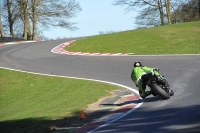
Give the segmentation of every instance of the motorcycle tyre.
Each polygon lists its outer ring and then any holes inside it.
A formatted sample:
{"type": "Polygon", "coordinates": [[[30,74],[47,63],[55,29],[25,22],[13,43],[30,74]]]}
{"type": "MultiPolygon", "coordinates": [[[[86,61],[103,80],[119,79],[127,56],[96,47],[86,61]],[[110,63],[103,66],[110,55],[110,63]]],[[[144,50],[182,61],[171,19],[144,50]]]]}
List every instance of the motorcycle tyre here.
{"type": "Polygon", "coordinates": [[[170,98],[170,95],[158,85],[155,83],[152,84],[152,89],[158,94],[156,95],[162,96],[160,97],[164,100],[166,100],[170,98]]]}

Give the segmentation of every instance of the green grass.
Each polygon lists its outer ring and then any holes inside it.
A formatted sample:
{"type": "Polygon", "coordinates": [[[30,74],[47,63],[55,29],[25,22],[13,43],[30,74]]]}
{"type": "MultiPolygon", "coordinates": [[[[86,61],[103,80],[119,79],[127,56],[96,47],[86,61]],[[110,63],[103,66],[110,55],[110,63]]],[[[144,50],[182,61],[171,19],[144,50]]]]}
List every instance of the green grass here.
{"type": "MultiPolygon", "coordinates": [[[[101,97],[110,95],[109,90],[120,89],[120,87],[97,82],[80,80],[76,79],[69,79],[65,78],[44,76],[24,73],[2,69],[0,69],[0,131],[9,132],[10,127],[12,131],[17,132],[13,129],[20,127],[23,127],[28,124],[29,125],[36,123],[39,124],[40,122],[49,121],[66,118],[72,118],[70,117],[78,118],[80,111],[86,109],[87,105],[97,101],[101,97]],[[13,121],[16,124],[11,125],[13,121]]],[[[21,130],[18,131],[21,132],[21,130]]]]}
{"type": "Polygon", "coordinates": [[[200,54],[200,20],[195,22],[183,23],[170,25],[160,26],[151,28],[147,28],[115,33],[90,37],[74,42],[70,47],[66,47],[65,50],[70,51],[77,52],[81,51],[82,52],[95,52],[102,53],[100,52],[119,53],[123,53],[146,54],[200,54]]]}

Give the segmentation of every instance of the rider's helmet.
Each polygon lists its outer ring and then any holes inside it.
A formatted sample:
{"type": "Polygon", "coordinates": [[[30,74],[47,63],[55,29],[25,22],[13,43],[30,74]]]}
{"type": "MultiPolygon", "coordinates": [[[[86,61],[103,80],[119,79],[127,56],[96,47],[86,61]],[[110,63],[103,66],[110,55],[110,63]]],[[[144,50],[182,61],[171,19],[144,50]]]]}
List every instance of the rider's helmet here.
{"type": "Polygon", "coordinates": [[[142,65],[142,63],[138,61],[134,63],[134,67],[141,67],[142,65]]]}

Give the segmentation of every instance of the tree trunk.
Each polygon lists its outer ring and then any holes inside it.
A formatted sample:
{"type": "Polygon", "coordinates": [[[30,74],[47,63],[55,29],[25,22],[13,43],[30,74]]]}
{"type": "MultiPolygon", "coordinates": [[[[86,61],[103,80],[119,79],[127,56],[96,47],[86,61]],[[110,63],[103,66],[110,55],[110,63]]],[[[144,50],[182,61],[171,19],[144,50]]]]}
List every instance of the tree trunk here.
{"type": "Polygon", "coordinates": [[[27,26],[28,21],[28,17],[27,8],[28,4],[26,0],[20,0],[20,12],[22,20],[24,24],[24,30],[23,37],[26,41],[27,39],[27,33],[28,29],[27,31],[28,27],[28,24],[27,26]]]}
{"type": "Polygon", "coordinates": [[[165,0],[166,11],[167,13],[168,24],[171,24],[171,17],[170,4],[170,0],[165,0]]]}
{"type": "Polygon", "coordinates": [[[8,18],[9,24],[10,36],[14,37],[14,32],[13,28],[14,20],[12,19],[12,15],[11,11],[12,1],[7,0],[7,5],[8,11],[7,9],[8,13],[8,18]]]}
{"type": "Polygon", "coordinates": [[[164,15],[163,11],[162,0],[158,0],[158,4],[160,16],[161,24],[162,25],[166,24],[164,22],[164,15]]]}
{"type": "Polygon", "coordinates": [[[37,5],[36,2],[37,4],[36,0],[32,0],[32,16],[33,14],[32,19],[33,28],[32,26],[33,30],[32,28],[33,31],[32,38],[34,40],[36,40],[37,36],[37,28],[36,23],[37,25],[36,21],[37,23],[37,13],[36,9],[37,5]]]}
{"type": "Polygon", "coordinates": [[[0,33],[1,37],[5,37],[5,33],[3,28],[1,20],[1,15],[0,17],[0,33]]]}
{"type": "Polygon", "coordinates": [[[30,24],[28,20],[26,21],[28,21],[27,24],[27,40],[32,40],[32,37],[30,24]]]}

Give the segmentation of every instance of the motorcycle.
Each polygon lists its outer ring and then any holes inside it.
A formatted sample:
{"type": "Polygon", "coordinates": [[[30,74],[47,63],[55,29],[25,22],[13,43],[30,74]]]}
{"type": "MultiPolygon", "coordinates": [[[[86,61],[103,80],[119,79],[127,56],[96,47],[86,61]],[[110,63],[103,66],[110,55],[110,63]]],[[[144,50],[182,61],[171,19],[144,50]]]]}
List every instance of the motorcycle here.
{"type": "MultiPolygon", "coordinates": [[[[154,74],[155,75],[151,76],[147,82],[147,84],[150,88],[152,92],[153,95],[155,96],[159,96],[164,100],[166,100],[170,98],[170,96],[173,96],[174,94],[174,93],[170,88],[167,81],[164,77],[160,75],[161,76],[157,76],[154,74]]],[[[158,71],[159,73],[159,69],[155,70],[153,71],[158,71]]]]}

